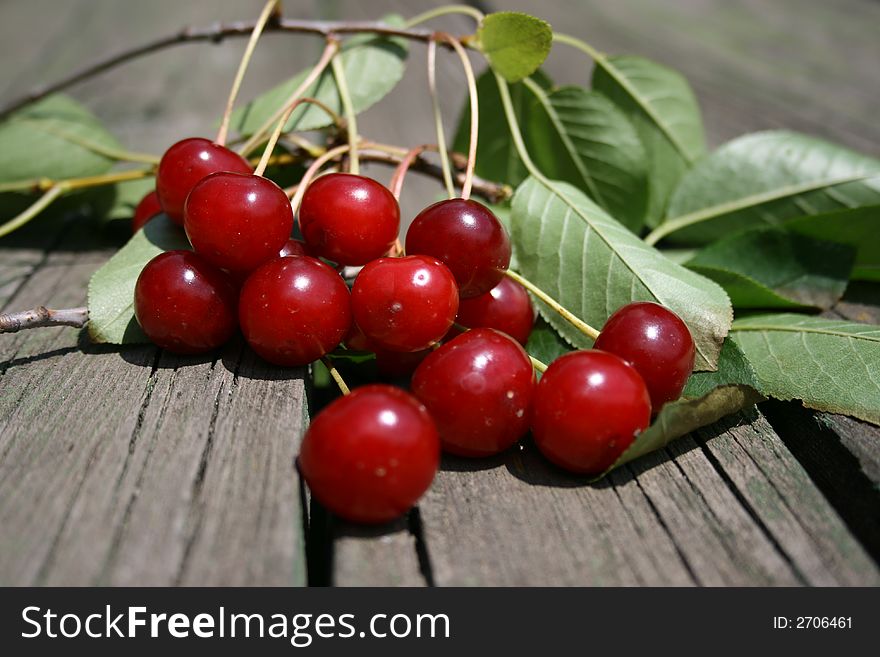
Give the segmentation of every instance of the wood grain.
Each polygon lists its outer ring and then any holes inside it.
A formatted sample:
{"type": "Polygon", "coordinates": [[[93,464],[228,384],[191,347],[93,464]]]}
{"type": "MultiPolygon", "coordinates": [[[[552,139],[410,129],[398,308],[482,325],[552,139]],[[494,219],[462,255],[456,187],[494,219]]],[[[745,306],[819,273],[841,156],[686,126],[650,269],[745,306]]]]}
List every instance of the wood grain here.
{"type": "MultiPolygon", "coordinates": [[[[391,526],[367,529],[344,524],[310,501],[293,463],[308,411],[305,371],[269,368],[236,341],[215,358],[180,358],[146,347],[120,349],[88,346],[73,329],[61,327],[0,337],[0,584],[275,585],[430,585],[878,585],[880,549],[877,428],[850,419],[779,403],[726,419],[589,485],[546,464],[530,442],[494,459],[476,462],[448,457],[420,508],[391,526]]],[[[878,5],[862,0],[844,0],[833,8],[818,0],[705,0],[533,3],[505,0],[503,8],[529,10],[611,52],[638,52],[678,68],[692,81],[703,106],[712,145],[753,129],[785,126],[828,137],[877,154],[880,134],[875,118],[878,5]]],[[[125,3],[75,0],[58,7],[47,0],[5,3],[0,30],[2,62],[17,62],[0,85],[3,95],[17,93],[101,54],[178,27],[257,13],[261,2],[125,3]]],[[[157,152],[181,136],[212,133],[214,118],[206,108],[220,108],[243,44],[226,47],[191,46],[132,64],[72,90],[133,149],[157,152]]],[[[83,304],[87,278],[111,253],[109,245],[95,246],[93,230],[83,217],[70,213],[54,222],[32,227],[0,243],[0,309],[83,304]]],[[[413,47],[406,77],[385,103],[364,113],[360,127],[373,138],[411,145],[433,140],[421,45],[413,47]]],[[[247,98],[314,60],[321,44],[271,35],[259,48],[241,96],[247,98]]],[[[443,2],[284,2],[289,15],[364,18],[394,12],[409,15],[443,2]]],[[[451,133],[464,97],[459,64],[451,57],[441,57],[438,74],[447,133],[451,133]]],[[[834,312],[858,321],[878,321],[876,288],[854,286],[834,312]]],[[[572,51],[552,55],[548,67],[558,81],[585,82],[590,64],[572,51]]],[[[403,197],[403,216],[410,217],[440,190],[436,183],[413,178],[403,197]]],[[[435,24],[457,34],[472,30],[470,19],[448,16],[435,24]]],[[[386,181],[390,171],[374,168],[369,172],[386,181]]]]}
{"type": "MultiPolygon", "coordinates": [[[[300,484],[294,461],[307,416],[303,369],[281,370],[260,362],[239,343],[231,344],[218,360],[179,358],[148,347],[89,347],[73,329],[52,329],[5,336],[0,341],[0,577],[1,584],[295,585],[306,583],[303,512],[300,503],[300,484]]],[[[160,55],[161,66],[144,62],[139,76],[120,70],[75,90],[132,147],[155,151],[184,133],[198,130],[189,115],[210,126],[201,85],[210,86],[220,108],[226,91],[218,74],[234,71],[238,48],[217,58],[160,55]],[[181,80],[191,73],[200,84],[181,87],[181,80]]],[[[96,227],[75,213],[48,225],[33,226],[5,242],[0,275],[0,305],[5,309],[47,303],[60,307],[84,304],[87,279],[113,251],[96,248],[96,227]]],[[[177,29],[184,21],[240,16],[241,3],[194,3],[182,11],[164,11],[155,4],[127,7],[111,2],[64,3],[82,26],[75,40],[14,39],[21,73],[3,92],[32,85],[34,76],[51,77],[75,62],[127,44],[131,38],[177,29]]],[[[41,20],[39,3],[18,3],[12,8],[21,22],[41,20]]],[[[265,71],[250,80],[268,87],[270,72],[265,71]]],[[[47,10],[47,29],[65,14],[47,10]]],[[[309,58],[305,52],[288,60],[295,66],[309,58]]]]}

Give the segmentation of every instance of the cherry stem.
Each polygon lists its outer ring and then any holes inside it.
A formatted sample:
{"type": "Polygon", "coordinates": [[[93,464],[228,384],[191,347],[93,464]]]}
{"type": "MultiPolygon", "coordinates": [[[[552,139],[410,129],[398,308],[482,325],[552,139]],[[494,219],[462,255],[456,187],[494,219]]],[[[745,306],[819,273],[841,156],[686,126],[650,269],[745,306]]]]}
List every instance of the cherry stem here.
{"type": "Polygon", "coordinates": [[[538,359],[530,355],[529,357],[535,370],[541,373],[543,373],[547,370],[548,366],[544,363],[538,359]]]}
{"type": "Polygon", "coordinates": [[[34,203],[18,215],[4,224],[0,225],[0,238],[16,230],[30,221],[45,209],[65,191],[61,184],[56,184],[47,191],[34,203]]]}
{"type": "Polygon", "coordinates": [[[437,33],[437,39],[447,41],[453,48],[460,59],[466,76],[469,96],[470,112],[470,134],[467,164],[462,188],[461,197],[466,200],[470,197],[473,181],[477,152],[479,121],[479,115],[478,98],[475,75],[469,57],[458,39],[446,33],[437,33]]]}
{"type": "Polygon", "coordinates": [[[233,82],[215,142],[220,145],[225,145],[228,133],[232,111],[242,82],[258,41],[268,20],[276,10],[281,10],[278,6],[278,0],[268,0],[255,24],[233,82]]]}
{"type": "Polygon", "coordinates": [[[328,65],[339,48],[339,40],[328,35],[327,44],[318,61],[303,81],[286,100],[282,106],[267,119],[261,127],[254,132],[251,136],[238,150],[241,155],[246,156],[260,144],[268,132],[291,105],[307,91],[323,72],[328,65]]]}
{"type": "Polygon", "coordinates": [[[446,5],[427,11],[412,18],[405,23],[406,27],[410,28],[438,17],[451,14],[462,14],[471,16],[478,24],[484,18],[484,14],[477,8],[466,5],[446,5]]]}
{"type": "Polygon", "coordinates": [[[331,65],[344,114],[347,124],[350,164],[350,173],[359,175],[359,160],[357,144],[359,140],[356,115],[347,82],[341,52],[337,52],[332,60],[331,65]]]}
{"type": "Polygon", "coordinates": [[[598,338],[599,332],[565,308],[545,292],[519,274],[511,270],[504,272],[507,276],[521,285],[548,306],[582,333],[594,341],[598,338]]]}
{"type": "Polygon", "coordinates": [[[437,138],[438,151],[440,155],[444,184],[449,198],[453,198],[455,194],[454,185],[444,131],[436,83],[436,54],[437,44],[435,40],[430,40],[427,46],[427,63],[428,81],[437,138]]]}
{"type": "Polygon", "coordinates": [[[345,144],[329,150],[319,157],[315,159],[306,171],[297,185],[296,190],[291,202],[294,215],[298,212],[298,209],[307,188],[311,181],[320,169],[328,162],[339,156],[344,154],[349,151],[351,145],[345,144]]]}
{"type": "Polygon", "coordinates": [[[275,129],[271,135],[265,147],[261,158],[254,171],[254,175],[259,176],[263,175],[269,163],[276,145],[291,115],[300,104],[309,102],[327,108],[324,104],[312,98],[301,98],[292,102],[280,119],[275,129]]]}
{"type": "MultiPolygon", "coordinates": [[[[510,198],[513,190],[507,185],[486,180],[474,175],[473,190],[491,202],[498,203],[510,198]]],[[[362,154],[362,159],[379,163],[397,166],[409,151],[395,147],[390,150],[379,144],[374,144],[370,147],[385,152],[381,154],[362,154]]],[[[418,156],[411,166],[410,169],[442,181],[442,172],[439,166],[418,156]]],[[[464,174],[458,173],[454,175],[459,182],[463,181],[464,174]]]]}
{"type": "Polygon", "coordinates": [[[350,389],[335,366],[331,362],[327,357],[322,357],[321,361],[328,370],[329,373],[335,382],[340,391],[344,395],[350,395],[350,389]]]}
{"type": "Polygon", "coordinates": [[[41,327],[68,326],[82,328],[88,320],[89,314],[87,307],[63,309],[49,309],[42,305],[28,310],[5,314],[0,314],[0,333],[12,333],[22,330],[41,327]]]}
{"type": "Polygon", "coordinates": [[[409,169],[417,158],[426,151],[431,150],[438,150],[442,153],[442,147],[427,144],[414,147],[408,151],[398,165],[393,174],[390,182],[389,189],[398,201],[401,195],[404,179],[409,169]]]}
{"type": "Polygon", "coordinates": [[[635,100],[642,110],[665,136],[676,150],[687,163],[693,164],[694,158],[681,142],[675,133],[670,130],[666,122],[662,120],[651,105],[643,101],[638,91],[626,77],[611,63],[606,55],[581,39],[568,35],[554,32],[552,37],[553,41],[570,46],[584,53],[589,57],[612,78],[635,100]]]}

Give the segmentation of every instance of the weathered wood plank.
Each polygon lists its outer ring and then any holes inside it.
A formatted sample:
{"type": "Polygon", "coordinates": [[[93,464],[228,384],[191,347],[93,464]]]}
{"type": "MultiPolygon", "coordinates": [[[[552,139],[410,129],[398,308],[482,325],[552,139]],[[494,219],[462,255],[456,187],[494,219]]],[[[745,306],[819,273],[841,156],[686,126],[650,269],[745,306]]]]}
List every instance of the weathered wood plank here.
{"type": "Polygon", "coordinates": [[[331,558],[331,583],[338,586],[400,586],[419,587],[434,584],[426,577],[431,571],[423,572],[419,560],[419,545],[412,519],[408,516],[387,526],[376,528],[358,526],[332,519],[334,537],[331,558]]]}
{"type": "MultiPolygon", "coordinates": [[[[0,437],[0,582],[19,584],[305,584],[303,524],[294,459],[306,412],[303,370],[275,370],[259,361],[239,343],[229,346],[220,360],[180,359],[147,346],[121,349],[86,346],[73,329],[50,329],[3,336],[0,342],[0,437]]],[[[131,147],[156,152],[181,135],[213,129],[205,105],[221,108],[231,76],[243,44],[223,52],[202,46],[202,56],[170,53],[94,80],[74,90],[131,147]],[[191,76],[198,84],[179,84],[191,76]]],[[[82,25],[76,37],[45,45],[41,40],[23,41],[14,61],[28,62],[6,91],[21,91],[96,56],[181,27],[182,22],[242,17],[241,3],[195,3],[170,11],[154,4],[131,7],[104,1],[65,3],[82,25]]],[[[1,306],[23,308],[46,302],[59,307],[83,304],[88,276],[110,255],[107,250],[94,251],[94,234],[68,230],[61,242],[36,221],[30,230],[37,240],[22,233],[3,245],[26,246],[3,257],[1,306]]],[[[17,4],[20,26],[40,22],[39,2],[17,4]]],[[[249,79],[264,89],[278,73],[266,70],[249,79]]],[[[282,48],[290,64],[289,47],[276,41],[276,61],[282,48]]],[[[293,59],[307,61],[310,53],[304,52],[293,59]]]]}
{"type": "Polygon", "coordinates": [[[863,547],[852,535],[843,519],[815,485],[807,472],[784,445],[764,416],[758,414],[753,418],[731,417],[722,423],[728,429],[716,438],[711,430],[698,430],[697,438],[703,449],[726,479],[740,501],[749,511],[757,523],[764,527],[804,583],[817,586],[838,585],[875,585],[880,582],[880,572],[863,547]],[[740,423],[742,419],[751,420],[748,424],[740,423]]]}
{"type": "Polygon", "coordinates": [[[685,438],[612,474],[607,481],[593,487],[546,464],[531,444],[490,461],[472,462],[449,458],[420,508],[434,577],[438,585],[689,585],[723,585],[862,584],[880,581],[877,568],[762,417],[749,422],[740,418],[700,431],[696,440],[685,438]]]}
{"type": "MultiPolygon", "coordinates": [[[[842,415],[806,410],[798,403],[769,402],[763,406],[766,415],[791,452],[799,459],[816,485],[835,507],[875,560],[880,559],[880,475],[880,428],[863,421],[842,415]]],[[[880,284],[855,283],[850,285],[845,296],[826,316],[861,322],[880,323],[880,284]]]]}
{"type": "MultiPolygon", "coordinates": [[[[302,370],[276,370],[260,363],[239,345],[231,345],[220,362],[164,356],[156,362],[156,350],[146,347],[116,351],[103,348],[77,349],[76,330],[60,329],[61,340],[46,342],[55,330],[24,333],[15,358],[25,360],[55,349],[61,356],[9,368],[2,378],[0,461],[0,542],[0,581],[13,583],[304,584],[305,570],[298,478],[293,462],[304,419],[304,387],[302,370]]],[[[88,252],[82,262],[56,272],[51,264],[38,270],[20,296],[36,294],[52,303],[60,297],[45,294],[44,278],[65,282],[64,295],[83,294],[84,284],[96,263],[88,252]]]]}

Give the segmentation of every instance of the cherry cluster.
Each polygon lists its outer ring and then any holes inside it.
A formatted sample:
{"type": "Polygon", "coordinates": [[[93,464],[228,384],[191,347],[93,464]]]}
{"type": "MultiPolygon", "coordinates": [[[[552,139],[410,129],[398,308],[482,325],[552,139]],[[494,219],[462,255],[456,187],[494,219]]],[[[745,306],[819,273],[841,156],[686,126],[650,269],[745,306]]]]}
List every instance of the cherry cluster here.
{"type": "Polygon", "coordinates": [[[396,198],[380,183],[362,176],[335,172],[318,177],[306,188],[297,217],[303,241],[291,239],[295,216],[287,194],[269,179],[253,173],[248,162],[229,149],[204,139],[186,139],[169,148],[158,167],[156,192],[144,198],[134,216],[136,230],[160,210],[183,227],[194,251],[168,251],[148,262],[137,280],[134,304],[136,317],[147,336],[160,347],[182,354],[204,353],[223,345],[239,327],[250,347],[265,360],[281,366],[301,366],[322,358],[339,347],[375,353],[379,371],[398,377],[411,375],[410,392],[387,384],[365,385],[331,403],[314,419],[303,440],[299,466],[315,497],[336,514],[361,523],[385,522],[407,512],[429,487],[438,468],[441,450],[464,457],[484,457],[503,452],[531,431],[536,446],[552,462],[575,473],[598,474],[611,466],[665,403],[679,397],[694,364],[694,342],[684,321],[667,309],[655,303],[632,303],[617,310],[607,321],[593,349],[570,352],[551,363],[539,381],[525,347],[536,316],[526,289],[506,275],[512,249],[504,226],[487,207],[473,200],[451,199],[428,206],[413,221],[406,234],[404,256],[398,245],[400,214],[396,198]],[[361,267],[350,289],[340,274],[344,267],[361,267]]]}

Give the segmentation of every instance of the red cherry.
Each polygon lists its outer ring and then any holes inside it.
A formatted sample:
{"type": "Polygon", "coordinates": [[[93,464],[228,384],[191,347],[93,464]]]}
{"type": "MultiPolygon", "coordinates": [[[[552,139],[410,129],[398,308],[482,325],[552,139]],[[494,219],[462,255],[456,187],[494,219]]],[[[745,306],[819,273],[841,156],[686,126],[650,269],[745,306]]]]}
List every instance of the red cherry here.
{"type": "Polygon", "coordinates": [[[394,351],[417,351],[425,349],[442,339],[453,323],[458,307],[458,290],[453,276],[441,262],[428,256],[409,256],[398,258],[380,258],[369,263],[359,272],[352,289],[352,308],[354,320],[374,347],[394,351]]]}
{"type": "Polygon", "coordinates": [[[309,256],[279,257],[264,264],[250,275],[242,287],[239,302],[239,319],[242,331],[247,341],[256,353],[269,362],[283,366],[300,366],[312,362],[333,350],[348,332],[351,324],[350,294],[342,278],[329,266],[309,256]]]}
{"type": "Polygon", "coordinates": [[[398,203],[389,190],[379,183],[363,176],[341,173],[334,173],[322,176],[310,184],[303,197],[299,212],[299,222],[305,241],[317,255],[340,264],[356,266],[364,264],[387,253],[397,239],[399,228],[400,216],[398,203]]]}
{"type": "Polygon", "coordinates": [[[637,433],[649,426],[651,414],[650,400],[646,386],[637,371],[617,356],[598,350],[569,352],[551,363],[536,387],[531,422],[532,435],[539,450],[552,462],[572,472],[595,475],[605,472],[634,440],[637,433]]]}
{"type": "Polygon", "coordinates": [[[132,232],[135,233],[156,215],[163,212],[156,191],[151,191],[143,197],[136,207],[134,213],[132,221],[132,232]]]}
{"type": "Polygon", "coordinates": [[[595,347],[619,356],[633,366],[644,379],[650,395],[653,410],[656,414],[665,403],[678,399],[693,369],[695,357],[695,345],[688,327],[676,314],[659,304],[648,302],[636,302],[622,307],[610,316],[595,343],[595,347]]]}
{"type": "Polygon", "coordinates": [[[346,348],[352,350],[369,352],[374,350],[373,346],[355,322],[353,322],[343,342],[346,348]]]}
{"type": "Polygon", "coordinates": [[[226,274],[190,251],[168,251],[151,259],[141,272],[135,285],[134,308],[136,319],[149,339],[163,349],[182,354],[194,354],[210,351],[224,344],[236,330],[237,288],[226,274]]]}
{"type": "Polygon", "coordinates": [[[482,457],[496,454],[510,447],[528,431],[535,380],[534,370],[529,357],[520,344],[507,335],[493,329],[477,328],[460,335],[430,354],[415,371],[412,381],[412,393],[426,406],[437,425],[444,450],[461,456],[482,457]]]}
{"type": "Polygon", "coordinates": [[[354,321],[350,330],[344,339],[344,343],[347,349],[358,351],[373,352],[376,357],[377,370],[380,376],[393,379],[407,377],[411,375],[416,368],[432,350],[430,349],[412,352],[390,351],[375,347],[354,321]]]}
{"type": "Polygon", "coordinates": [[[310,256],[314,255],[310,251],[305,243],[297,239],[289,238],[281,248],[279,254],[281,256],[301,256],[305,255],[310,256]]]}
{"type": "Polygon", "coordinates": [[[377,371],[380,376],[390,379],[396,379],[409,377],[433,350],[429,349],[413,352],[399,352],[375,349],[377,371]]]}
{"type": "Polygon", "coordinates": [[[406,234],[406,253],[411,254],[423,254],[433,256],[448,266],[458,283],[461,298],[476,297],[489,291],[499,283],[509,265],[511,254],[511,245],[505,228],[489,209],[476,201],[459,199],[451,199],[438,202],[426,208],[414,219],[406,234]]]}
{"type": "Polygon", "coordinates": [[[207,139],[201,138],[188,138],[174,144],[164,154],[157,170],[156,187],[160,202],[165,213],[178,224],[183,225],[184,215],[184,204],[192,188],[205,177],[213,173],[224,171],[242,173],[251,173],[253,168],[245,159],[236,153],[207,139]]]}
{"type": "Polygon", "coordinates": [[[350,394],[334,401],[315,417],[304,437],[299,458],[300,469],[314,496],[333,513],[351,521],[365,523],[380,523],[389,521],[407,512],[430,486],[439,464],[439,441],[434,424],[425,408],[408,393],[388,385],[369,385],[355,390],[350,394]]]}
{"type": "Polygon", "coordinates": [[[185,206],[185,231],[195,251],[214,264],[225,269],[243,272],[252,270],[268,260],[275,258],[288,240],[293,224],[292,208],[285,192],[272,181],[257,175],[220,172],[206,177],[193,187],[185,206]]]}
{"type": "Polygon", "coordinates": [[[518,283],[505,276],[498,284],[487,293],[471,298],[461,300],[456,323],[471,328],[483,327],[496,329],[508,334],[522,344],[526,344],[533,327],[535,319],[535,312],[529,296],[525,289],[518,283]]]}

